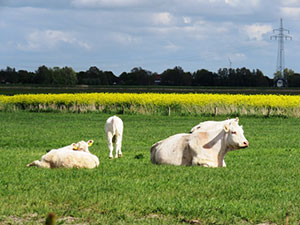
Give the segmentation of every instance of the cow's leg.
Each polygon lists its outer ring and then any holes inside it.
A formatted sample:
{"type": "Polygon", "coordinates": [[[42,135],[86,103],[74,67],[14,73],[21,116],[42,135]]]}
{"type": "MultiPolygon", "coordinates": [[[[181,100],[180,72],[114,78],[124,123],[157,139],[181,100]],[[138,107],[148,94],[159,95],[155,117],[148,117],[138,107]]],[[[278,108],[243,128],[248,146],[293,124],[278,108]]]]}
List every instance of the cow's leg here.
{"type": "Polygon", "coordinates": [[[194,157],[192,161],[192,165],[194,166],[198,166],[209,167],[208,163],[203,161],[204,160],[200,160],[195,157],[194,157]]]}
{"type": "Polygon", "coordinates": [[[50,165],[51,164],[44,161],[35,160],[35,161],[29,164],[27,164],[27,167],[35,166],[43,168],[51,168],[50,165]]]}
{"type": "Polygon", "coordinates": [[[108,132],[107,135],[107,140],[108,146],[110,153],[109,154],[109,158],[113,158],[113,144],[112,139],[113,141],[113,136],[111,132],[108,132]]]}
{"type": "Polygon", "coordinates": [[[209,159],[205,159],[195,156],[197,157],[193,157],[192,161],[192,165],[196,165],[206,167],[218,167],[217,163],[209,159]]]}
{"type": "Polygon", "coordinates": [[[39,165],[39,161],[37,160],[33,161],[33,162],[26,165],[28,167],[34,166],[38,166],[39,165]]]}
{"type": "Polygon", "coordinates": [[[222,166],[222,167],[226,167],[226,164],[224,160],[223,159],[222,166]]]}
{"type": "Polygon", "coordinates": [[[121,144],[122,146],[122,136],[117,136],[116,139],[116,153],[115,157],[117,158],[118,157],[122,157],[121,144]]]}

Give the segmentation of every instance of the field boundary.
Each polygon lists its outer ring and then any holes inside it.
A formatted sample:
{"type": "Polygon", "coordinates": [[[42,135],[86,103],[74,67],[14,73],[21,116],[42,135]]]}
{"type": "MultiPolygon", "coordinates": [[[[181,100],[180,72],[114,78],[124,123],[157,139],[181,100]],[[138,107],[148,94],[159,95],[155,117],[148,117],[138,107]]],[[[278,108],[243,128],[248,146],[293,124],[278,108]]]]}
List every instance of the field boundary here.
{"type": "Polygon", "coordinates": [[[38,112],[74,112],[79,113],[94,112],[98,112],[122,114],[148,114],[169,115],[173,114],[180,115],[230,115],[239,116],[244,115],[249,116],[269,116],[300,117],[300,96],[274,95],[244,95],[222,94],[179,94],[145,93],[141,94],[137,93],[89,93],[81,94],[29,94],[28,95],[0,96],[0,111],[11,111],[24,110],[38,112]]]}
{"type": "Polygon", "coordinates": [[[35,94],[50,93],[54,94],[63,93],[108,93],[106,92],[113,93],[202,93],[235,94],[270,94],[293,95],[300,95],[300,88],[295,88],[291,87],[287,88],[265,87],[239,87],[217,86],[174,86],[152,85],[145,86],[131,85],[76,85],[68,86],[26,85],[0,85],[0,94],[6,95],[23,94],[35,94]]]}

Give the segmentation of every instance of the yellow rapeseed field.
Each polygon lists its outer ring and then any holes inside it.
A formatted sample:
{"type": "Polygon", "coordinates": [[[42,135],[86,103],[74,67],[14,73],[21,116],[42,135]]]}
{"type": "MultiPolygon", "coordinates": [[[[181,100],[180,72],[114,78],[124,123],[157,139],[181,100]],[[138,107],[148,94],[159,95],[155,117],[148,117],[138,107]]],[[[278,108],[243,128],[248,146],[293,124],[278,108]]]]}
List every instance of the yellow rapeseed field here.
{"type": "Polygon", "coordinates": [[[0,95],[0,103],[2,109],[9,105],[25,109],[39,107],[62,107],[76,109],[73,107],[102,107],[102,109],[110,106],[132,108],[144,107],[159,108],[169,108],[180,110],[184,109],[189,111],[189,107],[193,112],[201,113],[201,110],[206,113],[218,112],[222,114],[229,113],[256,114],[275,112],[278,114],[285,114],[292,111],[294,113],[300,111],[300,96],[278,95],[251,95],[229,94],[178,94],[144,93],[140,94],[134,93],[86,93],[82,94],[78,93],[79,94],[25,94],[9,96],[0,95]]]}

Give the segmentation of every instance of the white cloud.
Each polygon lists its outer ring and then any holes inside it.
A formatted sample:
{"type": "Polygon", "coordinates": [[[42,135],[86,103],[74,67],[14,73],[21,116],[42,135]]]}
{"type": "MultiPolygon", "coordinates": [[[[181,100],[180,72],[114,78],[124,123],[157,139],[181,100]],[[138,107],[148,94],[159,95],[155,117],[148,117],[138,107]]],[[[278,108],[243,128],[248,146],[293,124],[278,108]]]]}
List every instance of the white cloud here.
{"type": "Polygon", "coordinates": [[[138,41],[138,38],[135,37],[129,34],[125,33],[116,32],[111,35],[112,39],[118,43],[122,44],[123,45],[129,45],[135,43],[139,42],[138,41]]]}
{"type": "Polygon", "coordinates": [[[154,24],[161,25],[167,25],[171,24],[172,20],[172,16],[171,14],[167,12],[162,12],[164,13],[156,13],[152,16],[152,20],[154,24]]]}
{"type": "Polygon", "coordinates": [[[189,17],[183,17],[183,21],[186,25],[187,24],[191,23],[192,19],[189,17]]]}
{"type": "Polygon", "coordinates": [[[150,27],[143,29],[147,32],[149,32],[149,35],[156,35],[160,39],[165,39],[175,41],[173,40],[180,41],[186,41],[184,42],[193,41],[199,41],[206,40],[211,42],[212,37],[216,36],[219,37],[222,35],[233,35],[230,32],[233,26],[232,23],[216,23],[207,21],[200,19],[191,21],[188,23],[182,23],[182,20],[177,20],[173,19],[175,20],[168,26],[162,26],[150,27]],[[175,23],[175,21],[178,22],[179,23],[175,23]]]}
{"type": "Polygon", "coordinates": [[[237,6],[239,4],[239,0],[225,0],[225,3],[232,6],[237,6]]]}
{"type": "Polygon", "coordinates": [[[247,59],[247,56],[243,53],[232,53],[234,54],[230,54],[228,58],[229,58],[232,63],[235,62],[239,62],[243,61],[247,59]]]}
{"type": "Polygon", "coordinates": [[[269,33],[271,30],[272,32],[272,27],[269,25],[251,24],[253,25],[245,25],[242,29],[243,33],[244,31],[248,37],[252,40],[256,40],[261,41],[263,39],[263,35],[269,33]]]}
{"type": "Polygon", "coordinates": [[[73,6],[78,7],[86,7],[90,8],[97,7],[127,7],[139,5],[143,2],[142,1],[136,0],[97,0],[72,0],[71,3],[73,6]]]}
{"type": "Polygon", "coordinates": [[[176,51],[180,50],[181,48],[181,47],[169,41],[168,41],[167,45],[163,47],[166,49],[166,50],[175,52],[176,51]]]}
{"type": "Polygon", "coordinates": [[[281,10],[282,15],[285,17],[296,18],[300,18],[300,7],[282,7],[281,10]]]}
{"type": "Polygon", "coordinates": [[[299,6],[300,5],[300,1],[298,0],[281,0],[281,4],[284,6],[299,6]]]}
{"type": "Polygon", "coordinates": [[[44,31],[36,31],[31,33],[27,36],[27,40],[26,44],[18,44],[18,48],[22,50],[38,50],[49,49],[57,47],[60,43],[65,43],[78,46],[85,49],[90,49],[90,46],[85,42],[79,40],[73,37],[73,35],[67,32],[65,32],[57,30],[46,30],[44,31]]]}
{"type": "Polygon", "coordinates": [[[242,0],[225,0],[225,4],[229,5],[233,7],[241,7],[245,6],[250,7],[258,7],[260,4],[260,0],[246,0],[248,1],[242,0]]]}

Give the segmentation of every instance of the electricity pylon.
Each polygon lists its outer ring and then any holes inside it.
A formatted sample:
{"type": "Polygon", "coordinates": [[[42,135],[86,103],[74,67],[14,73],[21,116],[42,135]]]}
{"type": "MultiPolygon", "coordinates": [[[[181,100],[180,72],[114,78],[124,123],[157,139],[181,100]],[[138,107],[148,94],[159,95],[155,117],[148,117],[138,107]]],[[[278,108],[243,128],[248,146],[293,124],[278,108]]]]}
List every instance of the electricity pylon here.
{"type": "Polygon", "coordinates": [[[270,37],[272,41],[272,39],[278,40],[278,48],[277,63],[276,74],[280,75],[279,76],[276,80],[276,86],[280,87],[287,86],[287,81],[284,75],[285,60],[284,59],[284,40],[292,40],[292,37],[288,35],[285,34],[286,31],[289,35],[290,31],[288,30],[283,28],[283,26],[282,17],[280,20],[280,28],[276,29],[273,30],[273,34],[274,33],[278,31],[278,34],[270,37]]]}

